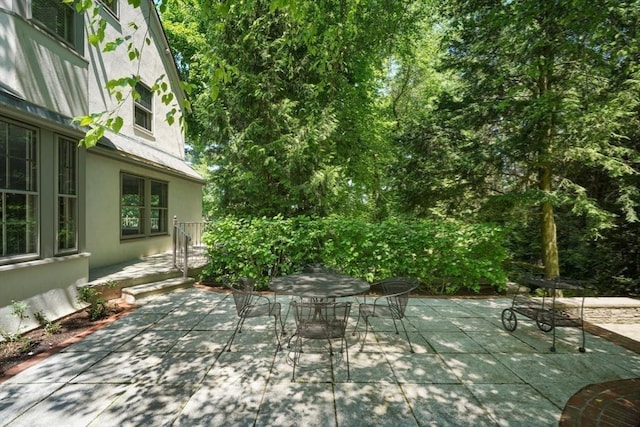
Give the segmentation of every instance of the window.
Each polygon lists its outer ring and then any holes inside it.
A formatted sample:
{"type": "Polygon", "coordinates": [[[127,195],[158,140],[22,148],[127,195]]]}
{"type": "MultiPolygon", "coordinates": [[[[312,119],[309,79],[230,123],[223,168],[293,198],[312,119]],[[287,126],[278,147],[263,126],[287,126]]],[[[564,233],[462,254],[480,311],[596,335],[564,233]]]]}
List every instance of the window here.
{"type": "Polygon", "coordinates": [[[168,187],[166,183],[155,181],[151,181],[151,211],[150,209],[151,219],[150,223],[151,227],[151,233],[168,233],[168,187]]]}
{"type": "Polygon", "coordinates": [[[110,10],[113,15],[117,17],[118,11],[118,0],[101,0],[101,2],[104,6],[106,9],[110,10]]]}
{"type": "Polygon", "coordinates": [[[77,142],[66,138],[58,137],[58,178],[57,249],[59,252],[77,250],[77,171],[77,142]]]}
{"type": "Polygon", "coordinates": [[[71,4],[62,3],[62,0],[32,0],[32,18],[44,26],[47,30],[71,45],[75,45],[75,41],[76,13],[71,4]]]}
{"type": "Polygon", "coordinates": [[[121,238],[138,237],[168,233],[168,183],[162,182],[124,173],[121,176],[121,238]]]}
{"type": "Polygon", "coordinates": [[[123,174],[121,180],[121,237],[134,236],[139,236],[144,235],[144,179],[131,175],[123,174]]]}
{"type": "Polygon", "coordinates": [[[0,256],[4,257],[21,255],[38,254],[38,203],[37,170],[38,166],[37,155],[37,131],[9,122],[0,120],[0,242],[1,246],[0,256]]]}
{"type": "Polygon", "coordinates": [[[138,82],[135,89],[137,95],[135,98],[135,109],[134,113],[135,117],[135,124],[149,131],[152,131],[153,93],[151,92],[149,88],[138,82]]]}

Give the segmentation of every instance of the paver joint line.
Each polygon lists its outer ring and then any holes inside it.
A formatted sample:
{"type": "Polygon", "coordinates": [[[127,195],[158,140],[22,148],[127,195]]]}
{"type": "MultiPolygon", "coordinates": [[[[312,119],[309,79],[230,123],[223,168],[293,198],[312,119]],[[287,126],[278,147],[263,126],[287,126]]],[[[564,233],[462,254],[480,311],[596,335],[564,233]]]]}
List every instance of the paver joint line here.
{"type": "MultiPolygon", "coordinates": [[[[360,353],[351,363],[353,383],[345,382],[344,364],[331,364],[325,371],[313,368],[300,373],[300,382],[291,385],[285,352],[273,352],[273,331],[258,321],[244,325],[242,351],[222,352],[235,316],[228,295],[195,288],[147,299],[139,306],[140,313],[159,313],[147,320],[148,324],[136,323],[136,336],[145,330],[145,356],[108,347],[99,370],[86,347],[67,348],[60,360],[35,365],[0,386],[0,426],[43,424],[114,425],[124,420],[148,420],[154,424],[197,425],[272,425],[282,419],[276,415],[301,407],[305,416],[290,419],[301,425],[357,425],[363,422],[361,409],[376,407],[377,411],[367,411],[367,423],[378,425],[556,425],[568,416],[575,426],[587,415],[603,424],[620,416],[638,400],[639,379],[617,382],[618,389],[602,382],[639,375],[640,356],[606,340],[596,340],[586,356],[576,354],[572,334],[558,334],[558,353],[549,354],[547,342],[533,326],[524,326],[511,334],[503,334],[499,314],[509,303],[508,298],[481,300],[411,298],[407,316],[417,353],[406,355],[392,328],[372,328],[377,353],[360,353]],[[570,399],[580,387],[590,383],[598,383],[591,389],[585,387],[583,400],[570,399]],[[179,353],[186,348],[194,357],[180,358],[179,353]],[[77,410],[78,395],[84,395],[82,411],[77,410]],[[545,381],[551,368],[554,372],[554,381],[545,381]],[[95,386],[109,392],[95,392],[95,386]],[[108,359],[119,365],[109,367],[108,359]],[[576,370],[576,362],[586,369],[576,370]]],[[[93,336],[104,340],[118,336],[132,324],[129,316],[113,323],[107,333],[93,336]]],[[[286,330],[293,331],[293,318],[283,310],[286,330]]],[[[360,345],[356,338],[347,340],[352,349],[360,345]]],[[[277,296],[284,306],[288,298],[277,296]]]]}

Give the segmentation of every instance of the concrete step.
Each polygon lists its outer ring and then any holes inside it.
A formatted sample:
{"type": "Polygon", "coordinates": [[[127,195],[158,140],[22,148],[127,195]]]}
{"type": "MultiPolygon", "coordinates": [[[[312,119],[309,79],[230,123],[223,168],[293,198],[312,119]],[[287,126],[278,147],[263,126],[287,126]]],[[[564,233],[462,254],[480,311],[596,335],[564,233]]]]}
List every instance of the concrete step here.
{"type": "Polygon", "coordinates": [[[133,303],[147,297],[164,293],[170,292],[177,289],[182,289],[192,287],[195,282],[195,279],[190,277],[187,278],[179,277],[165,280],[142,284],[130,287],[122,288],[121,296],[126,302],[133,303]]]}

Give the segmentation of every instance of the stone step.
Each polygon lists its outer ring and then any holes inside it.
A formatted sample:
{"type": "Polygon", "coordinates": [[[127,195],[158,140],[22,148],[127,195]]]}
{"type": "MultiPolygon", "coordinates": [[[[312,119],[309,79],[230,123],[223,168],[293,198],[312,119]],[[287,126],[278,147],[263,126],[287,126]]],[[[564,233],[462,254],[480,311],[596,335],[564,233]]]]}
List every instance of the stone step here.
{"type": "Polygon", "coordinates": [[[195,279],[190,277],[186,278],[180,277],[165,280],[142,284],[122,289],[122,298],[129,303],[133,303],[147,297],[164,293],[170,292],[177,289],[182,289],[192,287],[195,282],[195,279]]]}

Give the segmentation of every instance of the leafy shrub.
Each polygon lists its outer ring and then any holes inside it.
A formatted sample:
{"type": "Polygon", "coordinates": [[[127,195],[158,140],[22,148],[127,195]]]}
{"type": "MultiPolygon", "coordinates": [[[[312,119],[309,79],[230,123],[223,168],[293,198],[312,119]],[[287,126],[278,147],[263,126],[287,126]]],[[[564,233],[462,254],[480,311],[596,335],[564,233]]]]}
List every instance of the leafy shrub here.
{"type": "Polygon", "coordinates": [[[18,319],[18,324],[15,332],[8,332],[0,329],[0,334],[5,341],[11,342],[15,342],[23,339],[20,334],[21,328],[23,323],[25,319],[29,318],[27,311],[29,307],[27,303],[23,301],[17,301],[13,300],[11,305],[12,309],[12,315],[18,319]]]}
{"type": "Polygon", "coordinates": [[[107,303],[100,292],[95,288],[90,286],[86,286],[78,288],[78,294],[77,298],[79,302],[88,304],[86,310],[89,316],[89,319],[93,321],[101,319],[107,316],[108,312],[107,308],[107,303]]]}
{"type": "Polygon", "coordinates": [[[61,328],[60,324],[56,322],[51,322],[42,311],[38,311],[33,314],[36,320],[43,329],[46,335],[49,336],[53,335],[59,332],[61,328]]]}
{"type": "Polygon", "coordinates": [[[461,289],[478,291],[483,283],[502,289],[507,279],[502,265],[508,255],[504,245],[504,232],[493,224],[467,224],[457,221],[402,220],[391,219],[378,223],[336,216],[326,218],[301,217],[285,219],[279,217],[247,219],[226,217],[211,224],[202,240],[207,244],[211,261],[203,275],[220,282],[225,278],[250,277],[256,279],[259,285],[265,286],[272,277],[300,271],[303,265],[321,262],[327,266],[371,282],[392,276],[416,276],[433,293],[453,293],[461,289]]]}

